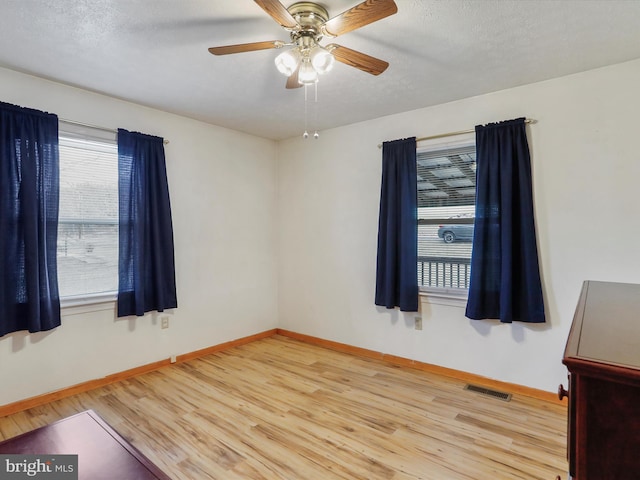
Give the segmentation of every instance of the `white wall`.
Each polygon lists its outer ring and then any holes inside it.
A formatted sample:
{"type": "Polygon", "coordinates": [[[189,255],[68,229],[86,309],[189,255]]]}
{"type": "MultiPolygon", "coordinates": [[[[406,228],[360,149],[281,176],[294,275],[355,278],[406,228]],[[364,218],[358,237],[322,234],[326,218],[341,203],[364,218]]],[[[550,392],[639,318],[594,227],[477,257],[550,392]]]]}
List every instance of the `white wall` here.
{"type": "Polygon", "coordinates": [[[582,282],[586,279],[640,283],[640,214],[637,197],[637,183],[640,173],[637,139],[640,104],[640,60],[322,132],[320,140],[290,139],[280,144],[279,200],[280,228],[280,327],[294,331],[548,391],[554,391],[567,377],[561,359],[582,282]],[[508,324],[465,319],[463,308],[422,302],[423,331],[413,330],[414,316],[374,306],[376,243],[381,164],[381,150],[376,146],[385,140],[463,130],[478,124],[515,118],[524,116],[538,120],[528,128],[533,168],[534,196],[542,276],[547,310],[547,325],[508,324]]]}
{"type": "Polygon", "coordinates": [[[64,310],[61,327],[50,332],[34,334],[19,332],[0,337],[0,405],[41,394],[102,376],[275,328],[277,324],[277,231],[275,223],[277,203],[277,143],[221,128],[0,68],[0,100],[55,113],[61,118],[112,128],[119,127],[164,137],[170,141],[165,149],[174,226],[178,308],[170,312],[170,329],[161,330],[158,315],[149,314],[141,318],[115,319],[113,304],[64,310]]]}

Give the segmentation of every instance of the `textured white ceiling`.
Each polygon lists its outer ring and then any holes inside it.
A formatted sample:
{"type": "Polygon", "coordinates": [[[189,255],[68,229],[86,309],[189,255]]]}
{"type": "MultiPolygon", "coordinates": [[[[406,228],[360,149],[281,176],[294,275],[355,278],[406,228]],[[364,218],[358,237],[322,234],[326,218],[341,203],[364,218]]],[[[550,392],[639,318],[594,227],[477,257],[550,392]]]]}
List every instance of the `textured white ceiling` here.
{"type": "MultiPolygon", "coordinates": [[[[282,139],[301,134],[304,117],[304,89],[285,90],[285,79],[275,68],[273,60],[279,51],[269,50],[215,57],[208,52],[207,47],[267,40],[288,40],[288,34],[252,0],[0,0],[0,66],[29,73],[267,138],[282,139]]],[[[340,63],[320,80],[317,112],[309,112],[313,128],[324,129],[548,79],[640,57],[640,0],[396,0],[399,13],[330,41],[388,61],[391,67],[377,78],[340,63]]],[[[359,0],[325,0],[320,3],[334,16],[358,4],[359,0]]]]}

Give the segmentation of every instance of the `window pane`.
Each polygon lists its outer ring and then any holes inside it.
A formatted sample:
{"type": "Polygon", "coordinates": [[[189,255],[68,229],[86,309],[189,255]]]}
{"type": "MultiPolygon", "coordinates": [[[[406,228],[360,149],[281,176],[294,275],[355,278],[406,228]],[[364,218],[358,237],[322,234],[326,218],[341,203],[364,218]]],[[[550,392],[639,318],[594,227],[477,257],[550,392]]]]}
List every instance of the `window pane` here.
{"type": "Polygon", "coordinates": [[[58,233],[58,278],[61,297],[117,291],[118,283],[118,225],[102,225],[86,223],[73,224],[69,223],[60,223],[58,233]]]}
{"type": "Polygon", "coordinates": [[[84,295],[116,291],[118,279],[118,191],[117,146],[114,140],[110,142],[78,138],[61,132],[60,137],[60,207],[58,237],[58,278],[61,297],[84,295]]]}
{"type": "Polygon", "coordinates": [[[473,222],[475,215],[475,145],[464,146],[442,150],[418,152],[417,160],[418,182],[418,280],[420,286],[448,288],[468,288],[473,234],[473,222]]]}

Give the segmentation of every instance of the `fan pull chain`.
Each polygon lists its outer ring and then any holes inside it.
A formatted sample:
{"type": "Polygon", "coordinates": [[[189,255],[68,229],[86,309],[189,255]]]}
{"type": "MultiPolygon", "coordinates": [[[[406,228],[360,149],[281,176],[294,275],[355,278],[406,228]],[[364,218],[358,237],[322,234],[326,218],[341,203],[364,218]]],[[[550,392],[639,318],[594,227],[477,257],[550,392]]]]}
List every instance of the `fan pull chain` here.
{"type": "Polygon", "coordinates": [[[306,139],[309,137],[308,130],[308,106],[307,108],[308,101],[307,84],[305,84],[304,87],[304,109],[305,125],[305,129],[303,134],[303,138],[306,139]]]}
{"type": "MultiPolygon", "coordinates": [[[[303,138],[306,139],[309,137],[308,128],[308,84],[304,84],[304,109],[305,125],[305,129],[303,134],[303,138]]],[[[318,111],[318,82],[315,82],[314,101],[314,124],[317,125],[318,111]]],[[[319,133],[317,129],[314,132],[313,137],[318,140],[319,137],[319,133]]]]}
{"type": "MultiPolygon", "coordinates": [[[[314,123],[317,128],[318,107],[318,82],[316,82],[315,85],[315,92],[314,113],[314,123]]],[[[319,139],[319,133],[317,129],[316,129],[313,135],[315,139],[319,139]]]]}

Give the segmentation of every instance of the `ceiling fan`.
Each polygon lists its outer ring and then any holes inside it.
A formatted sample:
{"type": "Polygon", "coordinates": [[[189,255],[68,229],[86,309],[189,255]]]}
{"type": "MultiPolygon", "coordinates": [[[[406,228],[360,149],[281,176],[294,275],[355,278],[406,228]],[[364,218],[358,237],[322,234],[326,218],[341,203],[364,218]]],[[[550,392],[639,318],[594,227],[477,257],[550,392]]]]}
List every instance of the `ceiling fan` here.
{"type": "Polygon", "coordinates": [[[277,56],[275,60],[278,70],[288,77],[286,88],[296,88],[317,82],[318,75],[331,70],[335,60],[373,75],[378,75],[385,71],[389,64],[382,60],[337,44],[331,44],[323,47],[319,43],[324,36],[333,38],[380,20],[398,12],[394,0],[367,0],[332,18],[322,5],[312,2],[297,2],[286,8],[279,0],[253,0],[290,34],[290,42],[285,42],[278,40],[248,43],[208,48],[209,52],[215,55],[223,55],[269,49],[278,49],[289,46],[293,47],[277,56]]]}

